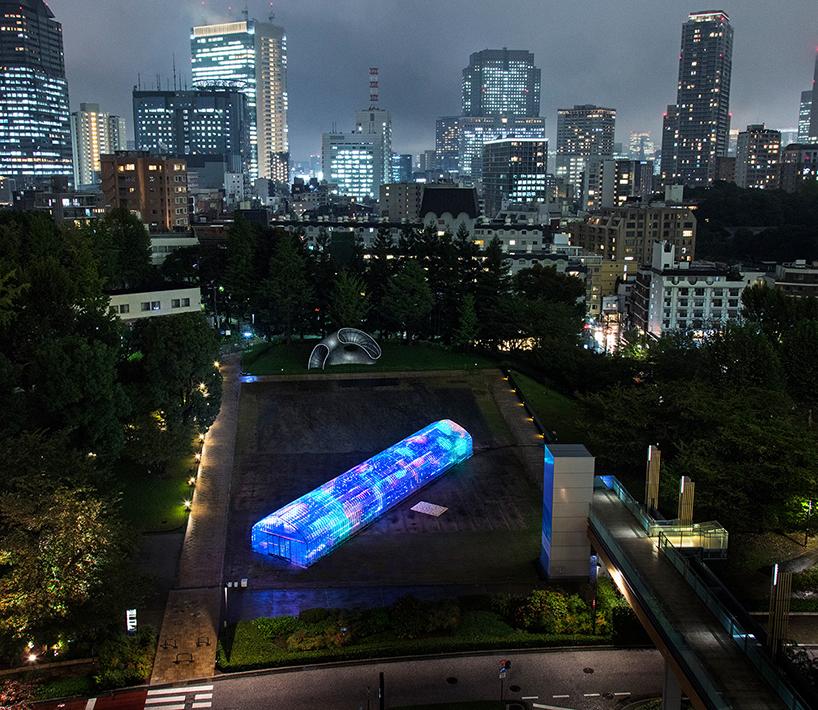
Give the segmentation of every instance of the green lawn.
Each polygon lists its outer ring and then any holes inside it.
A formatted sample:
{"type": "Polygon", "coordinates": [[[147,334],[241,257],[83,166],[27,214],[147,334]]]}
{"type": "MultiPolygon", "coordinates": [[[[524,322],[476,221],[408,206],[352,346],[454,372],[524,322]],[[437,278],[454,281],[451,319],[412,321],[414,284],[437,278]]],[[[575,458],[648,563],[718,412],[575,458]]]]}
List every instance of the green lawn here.
{"type": "Polygon", "coordinates": [[[550,431],[555,431],[557,441],[561,443],[582,443],[584,436],[580,423],[583,412],[580,404],[575,400],[562,394],[531,378],[516,371],[512,371],[513,377],[524,397],[544,426],[550,431]]]}
{"type": "Polygon", "coordinates": [[[192,491],[187,482],[195,463],[192,455],[170,464],[165,472],[159,475],[149,473],[143,468],[134,464],[125,464],[119,469],[123,492],[122,499],[122,506],[125,517],[139,532],[161,532],[179,529],[186,524],[187,515],[182,501],[192,498],[192,491]]]}
{"type": "MultiPolygon", "coordinates": [[[[496,363],[482,356],[451,352],[442,347],[428,344],[408,344],[397,342],[387,342],[381,344],[383,355],[374,365],[343,365],[328,367],[326,373],[353,372],[425,371],[432,370],[468,370],[478,368],[496,367],[496,363]]],[[[307,372],[306,366],[310,353],[319,340],[296,341],[288,345],[281,343],[272,344],[266,343],[254,347],[244,353],[242,360],[242,368],[244,372],[255,375],[300,374],[307,372]]]]}

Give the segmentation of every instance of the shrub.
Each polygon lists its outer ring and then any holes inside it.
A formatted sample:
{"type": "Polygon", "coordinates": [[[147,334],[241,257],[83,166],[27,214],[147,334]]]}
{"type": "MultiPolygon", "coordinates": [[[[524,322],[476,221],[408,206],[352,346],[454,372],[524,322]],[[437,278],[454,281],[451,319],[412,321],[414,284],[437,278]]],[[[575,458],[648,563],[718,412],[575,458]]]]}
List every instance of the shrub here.
{"type": "Polygon", "coordinates": [[[279,616],[281,617],[263,618],[256,618],[252,623],[263,635],[270,639],[276,639],[282,636],[288,636],[297,630],[299,624],[299,619],[292,616],[279,616]]]}
{"type": "Polygon", "coordinates": [[[390,630],[392,623],[389,611],[384,608],[377,608],[360,612],[350,620],[350,625],[358,638],[365,638],[382,634],[390,630]]]}
{"type": "Polygon", "coordinates": [[[611,614],[611,633],[613,642],[618,645],[643,645],[651,642],[632,609],[628,605],[613,607],[611,614]]]}
{"type": "Polygon", "coordinates": [[[567,598],[564,593],[552,590],[534,590],[517,610],[515,617],[516,624],[522,628],[531,631],[538,631],[551,634],[570,633],[567,624],[569,607],[567,598]]]}
{"type": "Polygon", "coordinates": [[[401,638],[413,639],[440,633],[451,633],[456,629],[460,619],[460,611],[459,604],[454,600],[444,600],[436,602],[422,602],[408,596],[399,600],[392,609],[392,627],[395,635],[401,638]]]}
{"type": "Polygon", "coordinates": [[[288,637],[286,641],[287,650],[292,651],[308,651],[320,649],[326,647],[326,638],[324,632],[316,632],[302,628],[297,630],[288,637]]]}
{"type": "Polygon", "coordinates": [[[337,611],[323,608],[303,609],[299,614],[298,619],[305,624],[317,624],[322,623],[337,617],[337,611]]]}
{"type": "Polygon", "coordinates": [[[113,688],[142,683],[149,677],[152,669],[156,643],[155,633],[151,627],[143,627],[133,636],[128,636],[121,634],[101,644],[98,660],[100,672],[94,679],[100,688],[113,688]]]}

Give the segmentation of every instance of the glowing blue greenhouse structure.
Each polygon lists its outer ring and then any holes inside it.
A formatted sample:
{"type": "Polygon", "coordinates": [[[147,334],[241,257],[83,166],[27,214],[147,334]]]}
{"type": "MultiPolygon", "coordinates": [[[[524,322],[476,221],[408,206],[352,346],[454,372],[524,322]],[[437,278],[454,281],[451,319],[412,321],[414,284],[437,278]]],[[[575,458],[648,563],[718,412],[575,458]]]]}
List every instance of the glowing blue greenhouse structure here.
{"type": "Polygon", "coordinates": [[[449,419],[435,422],[258,521],[252,528],[251,543],[253,551],[282,558],[295,565],[308,567],[394,506],[459,463],[471,457],[473,448],[471,435],[463,428],[449,419]]]}

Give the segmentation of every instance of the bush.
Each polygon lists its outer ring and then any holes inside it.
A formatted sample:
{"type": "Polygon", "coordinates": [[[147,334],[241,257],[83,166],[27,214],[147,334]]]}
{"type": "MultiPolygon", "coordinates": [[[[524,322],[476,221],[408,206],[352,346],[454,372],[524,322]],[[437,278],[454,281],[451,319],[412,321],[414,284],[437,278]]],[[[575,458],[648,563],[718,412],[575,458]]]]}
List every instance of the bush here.
{"type": "Polygon", "coordinates": [[[305,624],[316,624],[323,623],[331,619],[335,619],[337,616],[337,611],[323,608],[303,609],[299,614],[298,619],[305,624]]]}
{"type": "Polygon", "coordinates": [[[279,616],[281,617],[263,618],[256,618],[252,623],[262,634],[270,639],[276,639],[282,636],[287,636],[293,633],[299,627],[299,619],[292,616],[279,616]]]}
{"type": "Polygon", "coordinates": [[[650,640],[632,609],[628,606],[619,606],[612,609],[611,616],[611,631],[612,639],[616,645],[643,645],[651,643],[650,640]]]}
{"type": "Polygon", "coordinates": [[[534,590],[517,610],[515,616],[515,621],[518,626],[530,631],[537,631],[550,634],[570,633],[566,622],[569,610],[568,600],[563,592],[550,590],[534,590]]]}
{"type": "Polygon", "coordinates": [[[89,676],[70,676],[66,677],[53,679],[39,683],[35,690],[35,698],[39,701],[51,699],[91,695],[94,690],[93,678],[89,676]]]}
{"type": "Polygon", "coordinates": [[[100,672],[94,679],[100,688],[106,689],[138,684],[145,682],[151,674],[156,644],[155,631],[149,627],[143,627],[133,637],[122,634],[101,644],[98,661],[100,672]]]}
{"type": "Polygon", "coordinates": [[[409,596],[401,599],[394,605],[392,612],[392,627],[395,634],[398,638],[414,639],[439,633],[452,633],[457,627],[460,620],[460,610],[458,602],[454,600],[444,600],[436,602],[421,602],[409,596]]]}

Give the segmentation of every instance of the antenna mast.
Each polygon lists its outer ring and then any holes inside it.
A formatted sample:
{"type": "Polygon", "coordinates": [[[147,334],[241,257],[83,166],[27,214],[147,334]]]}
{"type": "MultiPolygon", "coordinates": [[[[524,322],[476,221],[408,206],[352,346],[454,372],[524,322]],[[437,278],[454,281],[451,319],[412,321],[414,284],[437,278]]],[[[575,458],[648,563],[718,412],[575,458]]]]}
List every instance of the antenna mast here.
{"type": "Polygon", "coordinates": [[[379,67],[369,67],[369,84],[370,108],[377,108],[379,100],[379,67]]]}

